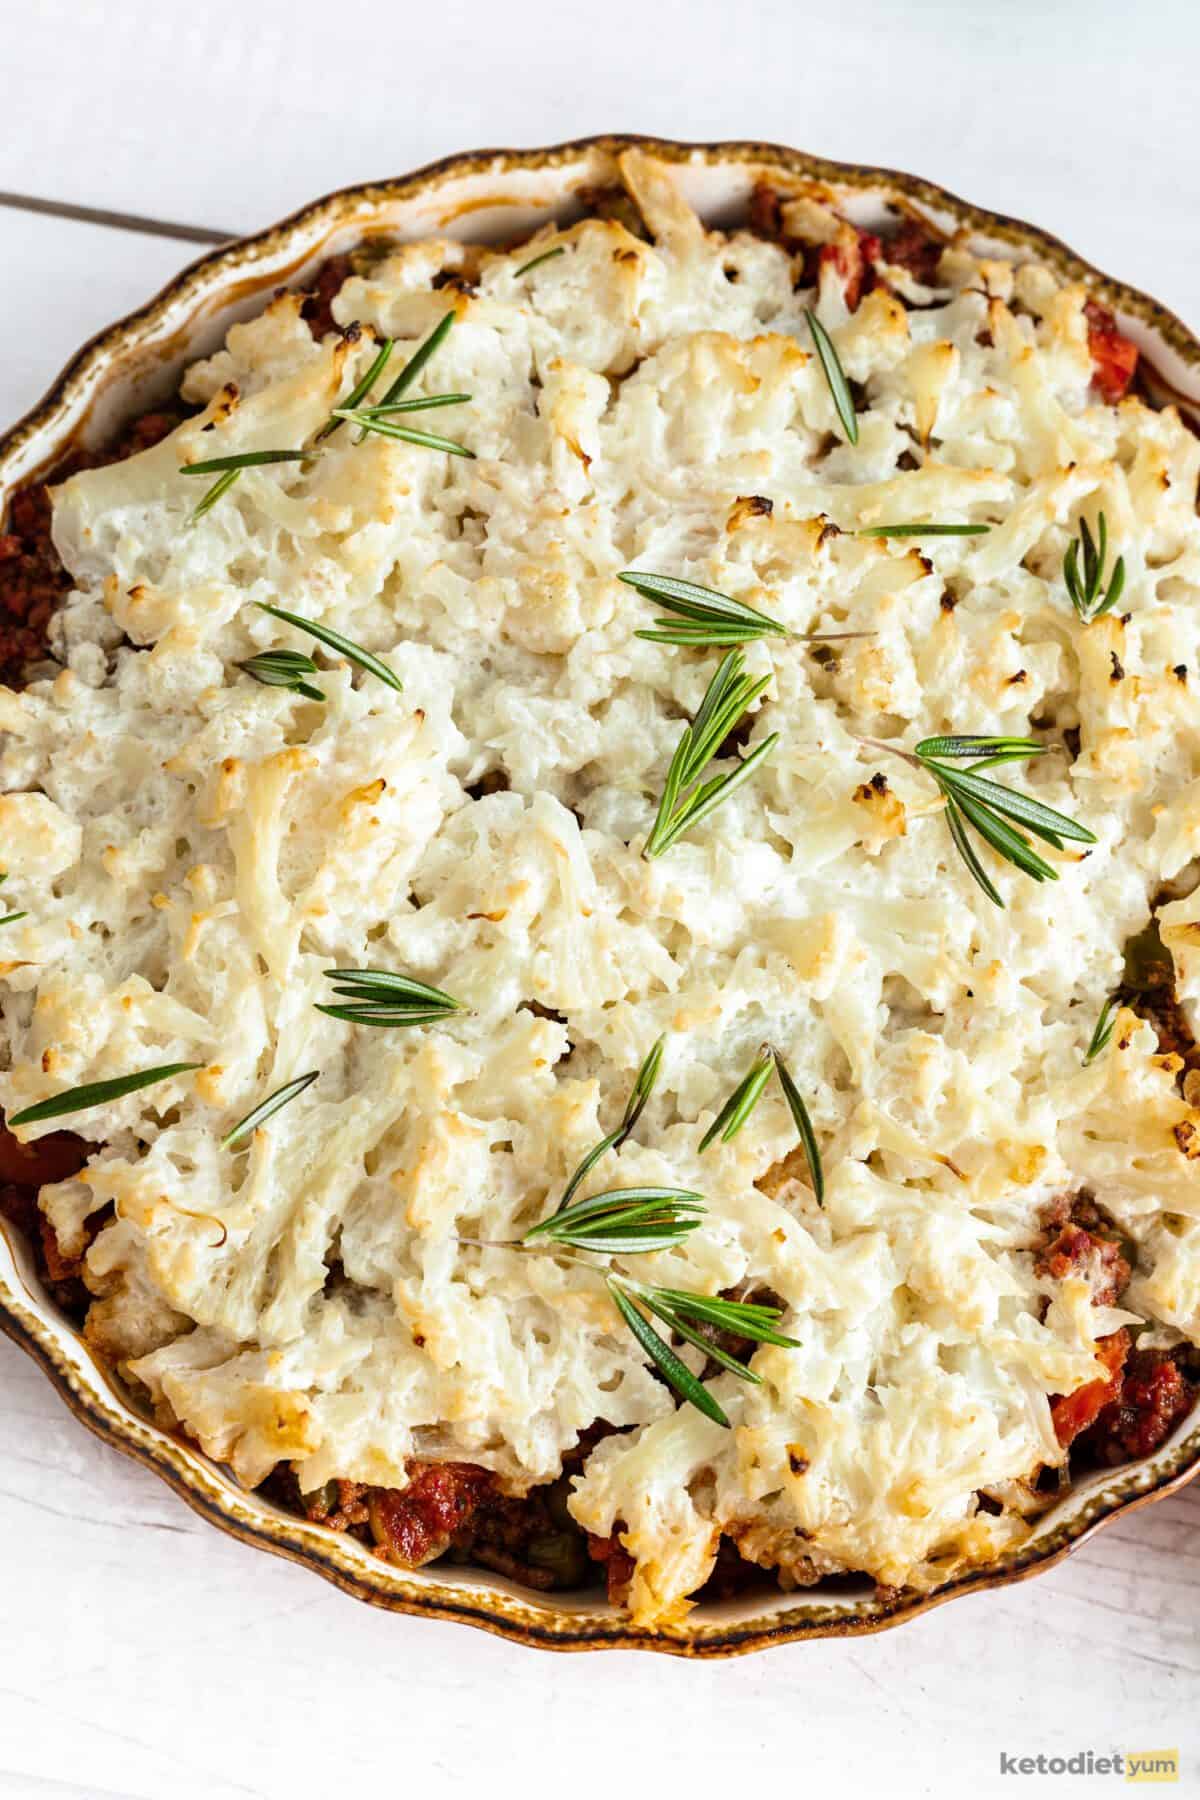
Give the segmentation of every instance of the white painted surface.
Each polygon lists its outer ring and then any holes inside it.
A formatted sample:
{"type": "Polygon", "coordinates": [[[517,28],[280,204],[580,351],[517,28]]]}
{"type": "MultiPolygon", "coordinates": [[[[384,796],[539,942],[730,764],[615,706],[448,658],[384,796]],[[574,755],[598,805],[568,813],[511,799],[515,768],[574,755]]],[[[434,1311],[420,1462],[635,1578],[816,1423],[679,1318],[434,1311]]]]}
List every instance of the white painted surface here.
{"type": "MultiPolygon", "coordinates": [[[[707,1666],[625,1655],[549,1658],[456,1627],[388,1617],[348,1601],[310,1575],[222,1538],[148,1475],[94,1442],[67,1414],[31,1363],[0,1342],[0,1800],[288,1800],[422,1788],[437,1797],[494,1787],[522,1793],[703,1790],[980,1795],[1037,1787],[1095,1793],[1102,1780],[1000,1776],[999,1755],[1180,1747],[1186,1789],[1200,1788],[1199,1486],[1112,1529],[1047,1578],[956,1603],[891,1635],[707,1666]]],[[[0,188],[221,227],[251,229],[325,190],[479,145],[540,142],[607,129],[787,140],[835,156],[915,169],[988,206],[1034,220],[1200,323],[1200,171],[1194,118],[1200,15],[1191,0],[1155,0],[1138,17],[1116,1],[843,0],[841,7],[774,0],[728,9],[710,0],[605,0],[599,30],[581,8],[468,0],[373,14],[297,0],[207,0],[203,6],[44,0],[6,14],[1,80],[0,188]]],[[[177,244],[2,211],[0,420],[28,407],[81,340],[148,295],[191,255],[177,244]]]]}

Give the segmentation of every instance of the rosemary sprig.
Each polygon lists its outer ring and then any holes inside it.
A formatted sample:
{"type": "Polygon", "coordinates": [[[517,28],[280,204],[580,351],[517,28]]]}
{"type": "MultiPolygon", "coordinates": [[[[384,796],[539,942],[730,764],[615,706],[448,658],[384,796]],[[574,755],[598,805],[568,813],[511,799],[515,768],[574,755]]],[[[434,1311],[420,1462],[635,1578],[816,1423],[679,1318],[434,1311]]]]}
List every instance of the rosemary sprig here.
{"type": "Polygon", "coordinates": [[[549,249],[536,256],[514,271],[513,279],[517,279],[544,263],[565,254],[565,246],[560,245],[549,249]]]}
{"type": "Polygon", "coordinates": [[[1091,830],[1031,797],[978,774],[978,770],[1013,761],[1023,761],[1045,754],[1045,746],[1032,739],[975,735],[942,735],[923,740],[910,752],[879,740],[863,739],[869,746],[895,754],[932,775],[946,800],[946,818],[953,842],[975,881],[995,906],[1005,905],[978,857],[967,828],[973,829],[999,856],[1036,881],[1058,880],[1058,871],[1040,856],[1025,834],[1026,830],[1060,851],[1065,839],[1092,845],[1098,841],[1091,830]],[[967,769],[954,768],[954,761],[973,758],[967,769]]]}
{"type": "Polygon", "coordinates": [[[762,1378],[696,1328],[702,1324],[752,1341],[799,1348],[798,1342],[776,1330],[781,1313],[776,1307],[738,1302],[681,1290],[654,1287],[613,1271],[605,1279],[608,1291],[629,1330],[673,1389],[710,1419],[727,1428],[730,1422],[721,1405],[644,1316],[649,1313],[737,1377],[757,1385],[762,1378]]]}
{"type": "Polygon", "coordinates": [[[377,970],[325,970],[326,977],[334,983],[334,991],[343,1005],[317,1004],[317,1010],[346,1022],[380,1027],[415,1026],[439,1022],[462,1008],[462,1002],[440,990],[399,974],[377,970]]]}
{"type": "Polygon", "coordinates": [[[245,1115],[223,1138],[222,1147],[231,1148],[244,1138],[252,1134],[258,1127],[306,1089],[318,1079],[319,1071],[314,1070],[280,1087],[245,1115]]]}
{"type": "Polygon", "coordinates": [[[860,537],[880,539],[937,536],[949,537],[958,536],[974,536],[986,534],[993,528],[988,523],[928,523],[905,522],[859,528],[854,534],[860,537]]]}
{"type": "Polygon", "coordinates": [[[847,439],[851,445],[857,445],[859,434],[858,423],[852,393],[832,339],[812,309],[806,309],[806,316],[821,365],[827,381],[833,401],[847,439]]]}
{"type": "Polygon", "coordinates": [[[822,1205],[825,1191],[823,1167],[815,1134],[807,1108],[783,1060],[771,1045],[764,1045],[748,1073],[732,1092],[701,1140],[698,1152],[703,1153],[720,1134],[721,1142],[728,1142],[740,1131],[756,1105],[770,1078],[772,1071],[776,1072],[803,1147],[817,1203],[822,1205]]]}
{"type": "Polygon", "coordinates": [[[736,647],[728,651],[713,677],[692,723],[685,727],[671,762],[655,822],[641,854],[648,859],[663,855],[681,836],[704,820],[756,771],[778,742],[778,733],[772,733],[729,773],[700,782],[700,775],[717,754],[721,745],[769,683],[770,676],[754,679],[745,674],[743,651],[736,647]]]}
{"type": "Polygon", "coordinates": [[[723,1142],[729,1142],[741,1129],[750,1115],[769,1080],[774,1066],[774,1054],[769,1046],[764,1046],[748,1073],[730,1094],[701,1140],[698,1152],[703,1153],[719,1135],[723,1142]]]}
{"type": "Polygon", "coordinates": [[[402,409],[392,403],[383,403],[378,407],[367,410],[341,408],[335,409],[335,418],[357,425],[364,434],[372,433],[410,444],[473,459],[476,452],[458,442],[438,435],[416,431],[393,423],[390,414],[402,409]]]}
{"type": "Polygon", "coordinates": [[[556,1210],[559,1215],[568,1207],[579,1186],[602,1156],[612,1149],[619,1149],[634,1129],[657,1082],[660,1072],[666,1036],[660,1036],[641,1064],[619,1126],[590,1149],[570,1177],[556,1210]]]}
{"type": "Polygon", "coordinates": [[[8,1124],[14,1127],[93,1109],[179,1074],[201,1068],[203,1064],[195,1062],[177,1062],[146,1069],[113,1079],[74,1087],[28,1107],[9,1118],[8,1124]]]}
{"type": "MultiPolygon", "coordinates": [[[[394,349],[394,339],[386,339],[363,377],[317,433],[315,444],[334,434],[348,419],[360,424],[359,442],[372,430],[432,448],[453,449],[453,453],[468,456],[475,454],[461,446],[423,434],[407,433],[400,427],[386,428],[386,421],[375,421],[374,414],[402,409],[393,404],[418,375],[454,324],[455,314],[450,311],[410,357],[377,406],[367,409],[362,417],[358,410],[387,366],[394,349]]],[[[204,495],[190,517],[193,525],[231,488],[245,468],[289,461],[310,461],[322,453],[313,446],[306,449],[265,450],[236,453],[180,467],[180,474],[218,473],[218,479],[204,495]]],[[[457,403],[471,396],[440,396],[409,404],[404,410],[422,410],[430,405],[457,403]]]]}
{"type": "Polygon", "coordinates": [[[390,667],[354,641],[318,622],[263,602],[254,602],[260,609],[281,621],[289,624],[308,634],[386,684],[396,692],[402,692],[401,680],[390,667]]]}
{"type": "Polygon", "coordinates": [[[324,701],[326,695],[309,683],[306,676],[319,674],[318,665],[307,654],[286,650],[276,650],[261,653],[235,664],[262,684],[286,689],[317,701],[324,701]]]}
{"type": "Polygon", "coordinates": [[[677,624],[670,616],[655,619],[655,630],[641,629],[634,634],[641,639],[688,647],[735,645],[770,636],[808,641],[824,641],[875,636],[865,632],[797,633],[743,602],[683,579],[649,572],[626,570],[617,575],[619,580],[634,588],[642,597],[656,602],[683,622],[677,624]]]}
{"type": "Polygon", "coordinates": [[[1115,1026],[1115,1019],[1121,1003],[1119,994],[1113,994],[1106,999],[1097,1020],[1095,1028],[1083,1060],[1083,1066],[1087,1067],[1106,1049],[1111,1040],[1115,1026]]]}
{"type": "Polygon", "coordinates": [[[666,1187],[646,1186],[604,1191],[564,1207],[525,1233],[522,1244],[547,1243],[582,1251],[627,1255],[653,1252],[687,1237],[698,1225],[706,1209],[701,1195],[693,1191],[666,1187]]]}
{"type": "Polygon", "coordinates": [[[1101,592],[1108,547],[1108,534],[1105,514],[1102,510],[1098,516],[1099,545],[1094,539],[1086,519],[1081,518],[1079,537],[1072,540],[1064,558],[1063,569],[1064,583],[1081,622],[1089,623],[1111,610],[1117,603],[1124,591],[1126,571],[1123,557],[1118,557],[1107,587],[1101,592]]]}

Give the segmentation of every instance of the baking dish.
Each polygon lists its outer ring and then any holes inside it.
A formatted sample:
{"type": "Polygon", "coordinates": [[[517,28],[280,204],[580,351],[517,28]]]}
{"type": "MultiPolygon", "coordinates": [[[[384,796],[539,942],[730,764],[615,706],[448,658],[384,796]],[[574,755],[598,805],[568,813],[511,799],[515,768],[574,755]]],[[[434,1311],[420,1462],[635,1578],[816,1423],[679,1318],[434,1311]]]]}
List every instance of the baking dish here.
{"type": "MultiPolygon", "coordinates": [[[[410,1574],[379,1563],[357,1544],[277,1512],[262,1497],[245,1493],[189,1446],[147,1424],[109,1383],[39,1289],[29,1258],[11,1244],[12,1265],[0,1264],[6,1329],[43,1361],[87,1423],[157,1467],[193,1504],[234,1532],[310,1563],[340,1584],[381,1605],[465,1618],[527,1641],[570,1647],[639,1644],[693,1654],[728,1653],[790,1638],[876,1629],[959,1591],[1017,1577],[1048,1565],[1097,1524],[1187,1478],[1196,1465],[1197,1433],[1184,1428],[1153,1457],[1134,1467],[1083,1482],[1047,1516],[1013,1559],[919,1601],[884,1601],[864,1586],[703,1606],[666,1636],[640,1633],[607,1607],[588,1599],[537,1600],[492,1577],[437,1568],[410,1574]]],[[[479,154],[450,160],[405,179],[334,195],[272,230],[200,261],[144,311],[105,334],[80,354],[40,408],[11,434],[0,452],[0,472],[6,491],[56,464],[71,446],[100,444],[125,417],[144,410],[171,386],[181,365],[212,347],[232,320],[255,310],[274,287],[302,280],[322,259],[372,236],[414,238],[434,231],[495,240],[517,239],[547,217],[570,218],[577,190],[609,181],[613,154],[632,140],[604,139],[543,152],[479,154]]],[[[643,141],[659,156],[673,160],[688,198],[711,223],[736,219],[756,175],[778,170],[828,183],[853,222],[867,229],[889,204],[912,206],[942,229],[966,229],[976,249],[999,255],[1027,248],[1068,275],[1085,278],[1153,365],[1166,392],[1195,405],[1200,349],[1181,324],[1154,303],[1089,271],[1060,246],[1029,228],[980,213],[913,178],[828,165],[794,152],[751,144],[696,148],[643,141]]]]}

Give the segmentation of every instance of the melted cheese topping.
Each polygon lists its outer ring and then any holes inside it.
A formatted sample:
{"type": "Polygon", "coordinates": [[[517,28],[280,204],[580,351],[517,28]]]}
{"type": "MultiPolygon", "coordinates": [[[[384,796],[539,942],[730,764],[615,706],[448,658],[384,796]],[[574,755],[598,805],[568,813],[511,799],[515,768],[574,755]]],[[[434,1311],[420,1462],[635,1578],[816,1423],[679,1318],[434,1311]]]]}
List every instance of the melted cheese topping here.
{"type": "MultiPolygon", "coordinates": [[[[573,1491],[576,1518],[634,1553],[634,1615],[669,1622],[708,1572],[721,1530],[793,1581],[844,1567],[923,1586],[994,1554],[1025,1529],[1016,1511],[980,1512],[976,1498],[1061,1461],[1047,1400],[1097,1377],[1096,1339],[1144,1319],[1159,1343],[1200,1338],[1200,1190],[1188,1151],[1197,1121],[1149,1027],[1122,1012],[1111,1051],[1085,1069],[1081,1054],[1154,895],[1200,855],[1200,525],[1194,512],[1200,447],[1173,411],[1095,399],[1080,286],[949,248],[921,311],[878,289],[851,314],[833,271],[811,292],[779,244],[705,232],[653,162],[624,159],[656,243],[595,219],[538,242],[566,252],[517,278],[531,251],[478,254],[478,282],[416,391],[467,390],[472,404],[434,421],[476,450],[473,462],[342,430],[318,462],[251,469],[197,526],[187,522],[202,485],[177,466],[218,453],[307,442],[375,354],[370,335],[315,343],[287,295],[186,377],[201,412],[159,446],[58,489],[54,538],[76,585],[55,626],[63,672],[1,699],[0,827],[8,902],[31,916],[5,928],[3,1107],[175,1059],[206,1067],[71,1120],[97,1147],[81,1176],[43,1191],[43,1205],[68,1249],[98,1209],[113,1209],[88,1252],[89,1338],[248,1483],[290,1458],[307,1490],[334,1474],[401,1486],[412,1455],[484,1463],[516,1491],[549,1479],[594,1419],[630,1428],[594,1449],[573,1491]],[[667,1032],[663,1079],[633,1141],[596,1169],[593,1188],[651,1182],[699,1188],[710,1216],[686,1244],[625,1266],[667,1286],[771,1289],[801,1349],[759,1348],[753,1387],[722,1373],[712,1384],[734,1427],[715,1427],[655,1380],[589,1268],[460,1241],[513,1238],[548,1211],[577,1159],[618,1118],[639,1060],[667,1032]],[[701,698],[716,657],[637,640],[654,611],[614,577],[630,565],[692,578],[776,615],[795,631],[870,631],[826,654],[794,639],[750,644],[748,668],[772,677],[749,738],[781,737],[755,778],[658,862],[639,857],[680,729],[701,698]],[[859,742],[956,730],[1080,737],[1014,780],[1091,827],[1100,842],[1040,887],[983,851],[1006,908],[991,907],[953,851],[929,778],[859,742]],[[1138,1246],[1138,1272],[1120,1308],[1093,1305],[1086,1280],[1039,1277],[1032,1248],[1049,1197],[1086,1185],[1138,1246]],[[331,966],[395,967],[450,990],[470,1007],[438,1029],[356,1030],[317,1013],[331,966]],[[765,1039],[780,1048],[812,1110],[829,1182],[823,1211],[788,1162],[796,1134],[774,1086],[734,1142],[697,1156],[700,1135],[765,1039]],[[403,678],[402,695],[332,658],[322,705],[257,684],[236,665],[265,647],[314,648],[251,603],[302,611],[373,649],[403,678]],[[1068,539],[1102,506],[1129,573],[1121,615],[1081,626],[1060,580],[1068,539]],[[862,398],[858,447],[846,446],[803,318],[815,303],[862,398]],[[995,521],[989,536],[909,543],[852,537],[854,527],[916,517],[995,521]],[[235,1153],[220,1138],[265,1093],[312,1068],[321,1079],[235,1153]]],[[[447,310],[430,279],[461,247],[410,244],[342,287],[335,316],[415,344],[447,310]]],[[[1185,1001],[1200,998],[1200,890],[1162,913],[1185,1001]]]]}

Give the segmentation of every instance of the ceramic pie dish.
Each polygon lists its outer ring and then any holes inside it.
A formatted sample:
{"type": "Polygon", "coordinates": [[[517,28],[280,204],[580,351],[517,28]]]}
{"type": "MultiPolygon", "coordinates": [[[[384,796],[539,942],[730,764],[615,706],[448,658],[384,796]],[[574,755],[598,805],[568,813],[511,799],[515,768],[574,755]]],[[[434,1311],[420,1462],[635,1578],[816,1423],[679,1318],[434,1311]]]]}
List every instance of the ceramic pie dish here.
{"type": "MultiPolygon", "coordinates": [[[[704,1602],[677,1624],[649,1631],[589,1595],[535,1596],[489,1573],[437,1565],[407,1571],[377,1560],[360,1542],[275,1508],[177,1435],[159,1430],[104,1373],[40,1283],[29,1248],[9,1229],[0,1274],[4,1328],[42,1363],[78,1414],[97,1432],[154,1467],[200,1511],[231,1532],[302,1561],[362,1598],[399,1610],[463,1618],[523,1641],[564,1648],[642,1645],[683,1654],[729,1654],[792,1639],[879,1629],[963,1591],[1022,1577],[1048,1566],[1105,1521],[1184,1482],[1198,1465],[1200,1432],[1189,1418],[1152,1455],[1118,1469],[1085,1477],[1038,1519],[1029,1536],[986,1568],[918,1596],[889,1596],[845,1578],[796,1593],[704,1602]]],[[[275,287],[302,282],[325,258],[375,237],[406,241],[436,233],[487,242],[517,242],[545,220],[571,218],[579,189],[606,186],[626,140],[599,140],[545,152],[495,153],[453,159],[403,180],[335,195],[273,230],[200,260],[144,311],[105,334],[80,354],[43,403],[0,447],[0,477],[5,495],[61,462],[70,448],[99,444],[170,391],[182,367],[214,349],[231,322],[255,313],[275,287]]],[[[868,231],[892,207],[913,208],[939,230],[968,232],[972,250],[1001,259],[1027,250],[1067,279],[1084,280],[1140,349],[1164,393],[1184,409],[1200,401],[1200,346],[1179,322],[1153,302],[1090,271],[1060,245],[1027,227],[984,214],[913,178],[826,164],[786,150],[754,145],[683,146],[653,143],[654,156],[673,165],[679,186],[706,223],[730,223],[743,212],[757,177],[805,178],[827,184],[857,228],[868,231]]]]}

